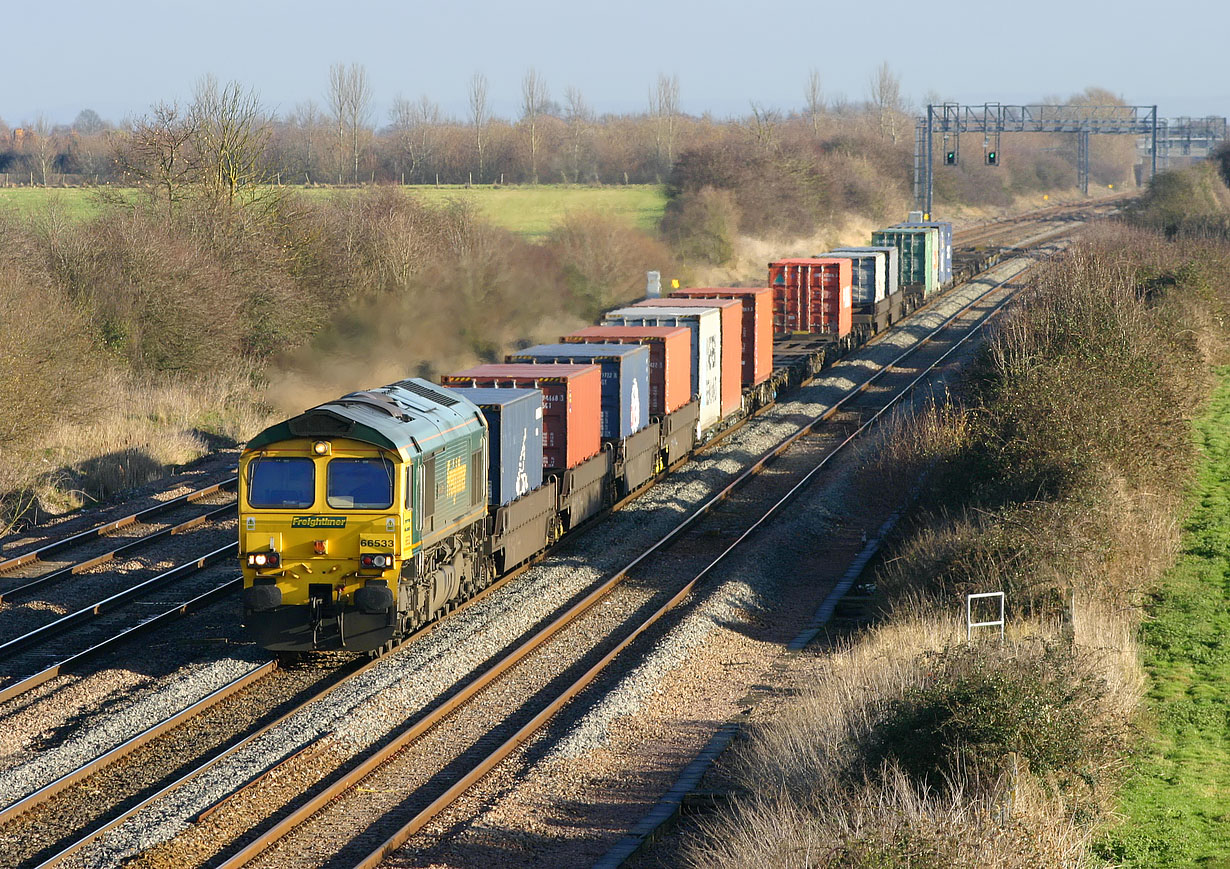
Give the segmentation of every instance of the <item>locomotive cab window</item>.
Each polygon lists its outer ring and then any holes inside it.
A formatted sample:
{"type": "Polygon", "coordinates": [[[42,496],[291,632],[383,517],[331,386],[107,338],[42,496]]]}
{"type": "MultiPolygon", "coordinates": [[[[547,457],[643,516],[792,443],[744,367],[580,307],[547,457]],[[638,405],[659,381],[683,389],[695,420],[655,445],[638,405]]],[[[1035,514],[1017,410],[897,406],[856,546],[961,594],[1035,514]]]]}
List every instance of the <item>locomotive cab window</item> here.
{"type": "Polygon", "coordinates": [[[393,505],[394,471],[392,463],[386,459],[339,459],[329,461],[327,472],[327,504],[333,509],[386,509],[393,505]]]}
{"type": "Polygon", "coordinates": [[[284,508],[301,509],[311,507],[315,499],[315,464],[310,458],[256,458],[248,466],[248,503],[253,508],[279,509],[284,508]]]}

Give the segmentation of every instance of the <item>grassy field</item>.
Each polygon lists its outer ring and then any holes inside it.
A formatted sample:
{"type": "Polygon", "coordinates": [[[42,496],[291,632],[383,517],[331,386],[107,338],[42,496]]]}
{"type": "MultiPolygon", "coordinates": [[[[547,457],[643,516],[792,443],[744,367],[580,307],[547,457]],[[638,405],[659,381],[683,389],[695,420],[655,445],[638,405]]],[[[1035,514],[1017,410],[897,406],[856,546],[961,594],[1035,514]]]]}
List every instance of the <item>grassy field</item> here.
{"type": "Polygon", "coordinates": [[[1230,367],[1221,371],[1222,382],[1206,416],[1197,423],[1197,439],[1204,454],[1193,509],[1185,525],[1182,553],[1150,605],[1143,631],[1143,661],[1149,675],[1148,711],[1154,731],[1125,788],[1120,809],[1129,820],[1100,844],[1099,855],[1127,867],[1187,866],[1230,867],[1230,572],[1230,367]]]}
{"type": "MultiPolygon", "coordinates": [[[[661,186],[640,185],[597,187],[550,185],[531,186],[473,187],[446,186],[407,186],[404,190],[434,203],[457,199],[472,202],[490,221],[519,233],[529,240],[541,240],[569,212],[592,211],[615,216],[647,231],[654,231],[666,205],[661,186]]],[[[104,207],[96,191],[86,188],[46,189],[42,188],[0,188],[0,213],[30,214],[52,201],[60,202],[70,215],[84,220],[104,207]]],[[[307,195],[314,197],[333,195],[335,191],[330,187],[306,188],[307,195]]],[[[134,197],[138,194],[132,189],[110,188],[111,195],[134,197]]]]}

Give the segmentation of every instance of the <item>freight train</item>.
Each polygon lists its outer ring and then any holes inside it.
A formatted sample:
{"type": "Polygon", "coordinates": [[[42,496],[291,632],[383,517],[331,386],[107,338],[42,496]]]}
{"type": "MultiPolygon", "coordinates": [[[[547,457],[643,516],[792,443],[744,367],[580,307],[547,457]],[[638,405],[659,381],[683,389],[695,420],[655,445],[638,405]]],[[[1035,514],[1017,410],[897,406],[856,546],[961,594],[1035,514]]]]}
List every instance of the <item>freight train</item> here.
{"type": "Polygon", "coordinates": [[[690,288],[608,312],[601,324],[510,355],[504,365],[484,365],[446,376],[439,385],[416,378],[340,397],[268,428],[246,444],[239,466],[239,534],[244,624],[258,645],[285,656],[322,649],[379,653],[553,545],[562,536],[618,501],[652,484],[718,432],[773,402],[776,394],[896,321],[948,283],[951,266],[951,224],[913,221],[873,233],[871,246],[770,263],[767,286],[752,288],[690,288]]]}

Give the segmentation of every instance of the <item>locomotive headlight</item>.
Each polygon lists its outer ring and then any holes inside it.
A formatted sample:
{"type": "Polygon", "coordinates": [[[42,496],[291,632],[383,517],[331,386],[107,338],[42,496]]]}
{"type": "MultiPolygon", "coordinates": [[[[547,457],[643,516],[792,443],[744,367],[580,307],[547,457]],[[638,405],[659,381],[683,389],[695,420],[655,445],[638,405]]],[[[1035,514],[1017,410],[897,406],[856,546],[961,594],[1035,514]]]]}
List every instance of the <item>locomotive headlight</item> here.
{"type": "Polygon", "coordinates": [[[367,569],[384,569],[393,567],[394,560],[392,554],[378,554],[366,553],[360,556],[360,567],[367,569]]]}
{"type": "Polygon", "coordinates": [[[247,566],[258,569],[265,568],[277,568],[280,564],[280,556],[278,552],[268,552],[255,553],[247,555],[247,566]]]}
{"type": "Polygon", "coordinates": [[[254,556],[252,560],[256,566],[264,566],[267,561],[267,556],[262,553],[254,556]]]}
{"type": "Polygon", "coordinates": [[[331,446],[328,441],[318,441],[313,444],[312,448],[315,455],[320,456],[324,456],[330,454],[331,446]]]}

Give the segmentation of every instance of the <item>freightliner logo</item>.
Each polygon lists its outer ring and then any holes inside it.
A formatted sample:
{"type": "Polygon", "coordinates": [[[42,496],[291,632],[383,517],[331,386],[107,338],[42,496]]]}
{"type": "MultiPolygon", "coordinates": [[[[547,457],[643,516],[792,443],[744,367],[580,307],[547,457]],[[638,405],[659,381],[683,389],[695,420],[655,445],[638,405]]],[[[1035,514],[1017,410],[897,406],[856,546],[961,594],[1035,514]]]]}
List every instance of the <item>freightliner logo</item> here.
{"type": "Polygon", "coordinates": [[[348,517],[314,516],[297,516],[292,518],[291,528],[345,528],[348,517]]]}

